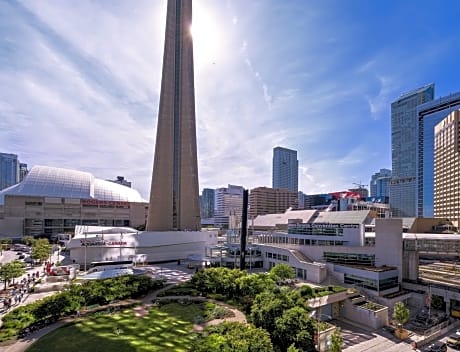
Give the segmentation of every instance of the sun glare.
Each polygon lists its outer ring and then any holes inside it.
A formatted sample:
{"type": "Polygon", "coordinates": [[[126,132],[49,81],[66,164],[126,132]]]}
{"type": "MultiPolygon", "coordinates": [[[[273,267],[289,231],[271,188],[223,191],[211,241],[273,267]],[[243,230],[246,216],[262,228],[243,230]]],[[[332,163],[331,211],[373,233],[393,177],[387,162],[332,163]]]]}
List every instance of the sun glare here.
{"type": "Polygon", "coordinates": [[[199,67],[202,66],[215,64],[218,59],[221,49],[221,41],[222,39],[220,35],[219,26],[210,12],[196,2],[194,4],[192,25],[190,30],[192,34],[194,46],[195,66],[199,67]]]}

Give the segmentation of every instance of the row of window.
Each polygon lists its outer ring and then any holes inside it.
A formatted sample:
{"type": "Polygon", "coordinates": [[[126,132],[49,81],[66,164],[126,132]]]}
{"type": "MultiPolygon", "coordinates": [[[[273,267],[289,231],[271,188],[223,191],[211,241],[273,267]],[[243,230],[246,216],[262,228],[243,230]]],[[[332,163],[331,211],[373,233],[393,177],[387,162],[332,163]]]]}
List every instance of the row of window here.
{"type": "Polygon", "coordinates": [[[344,253],[328,252],[324,252],[323,256],[325,261],[334,263],[339,264],[356,265],[375,266],[375,255],[363,254],[344,253]]]}
{"type": "Polygon", "coordinates": [[[361,287],[376,291],[382,291],[397,287],[399,285],[398,281],[398,277],[392,277],[387,279],[377,280],[366,278],[351,274],[344,274],[344,283],[348,284],[352,284],[361,287]]]}
{"type": "Polygon", "coordinates": [[[289,262],[289,256],[285,255],[280,255],[282,254],[276,253],[266,252],[266,258],[271,258],[287,262],[289,262]]]}
{"type": "Polygon", "coordinates": [[[289,225],[288,229],[288,233],[291,234],[313,235],[330,236],[343,236],[343,229],[341,228],[315,228],[307,227],[299,225],[289,225]]]}

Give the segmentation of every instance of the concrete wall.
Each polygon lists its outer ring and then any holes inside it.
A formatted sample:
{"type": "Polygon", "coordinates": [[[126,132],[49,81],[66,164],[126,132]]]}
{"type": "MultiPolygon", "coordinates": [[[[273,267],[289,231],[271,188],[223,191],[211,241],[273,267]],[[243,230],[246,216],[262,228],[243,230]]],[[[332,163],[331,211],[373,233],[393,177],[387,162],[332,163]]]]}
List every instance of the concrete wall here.
{"type": "Polygon", "coordinates": [[[315,283],[319,283],[323,281],[327,278],[327,268],[325,264],[321,263],[310,263],[298,260],[293,253],[292,254],[288,248],[284,247],[265,245],[260,245],[263,261],[264,259],[264,268],[268,270],[270,266],[269,263],[270,262],[277,264],[282,263],[287,264],[295,268],[300,268],[306,270],[307,274],[306,280],[315,283]],[[289,262],[284,261],[273,258],[269,258],[265,255],[268,252],[284,255],[289,257],[289,262]]]}
{"type": "Polygon", "coordinates": [[[353,304],[350,300],[344,301],[344,306],[342,311],[344,318],[348,319],[369,327],[373,329],[378,329],[389,324],[388,311],[387,306],[377,311],[369,310],[353,304]]]}
{"type": "Polygon", "coordinates": [[[395,267],[397,268],[399,273],[398,278],[400,283],[402,279],[403,256],[402,233],[402,219],[376,219],[375,224],[375,248],[376,266],[380,266],[385,265],[395,267]]]}

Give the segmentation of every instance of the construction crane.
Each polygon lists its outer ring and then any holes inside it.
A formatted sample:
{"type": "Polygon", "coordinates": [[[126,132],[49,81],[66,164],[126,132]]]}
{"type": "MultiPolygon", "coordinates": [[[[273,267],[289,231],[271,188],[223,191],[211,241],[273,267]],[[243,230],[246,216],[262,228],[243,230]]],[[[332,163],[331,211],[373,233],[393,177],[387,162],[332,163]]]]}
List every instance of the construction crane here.
{"type": "Polygon", "coordinates": [[[367,187],[369,185],[363,184],[362,185],[361,181],[358,183],[351,183],[353,184],[357,186],[358,186],[359,190],[360,189],[367,187]]]}

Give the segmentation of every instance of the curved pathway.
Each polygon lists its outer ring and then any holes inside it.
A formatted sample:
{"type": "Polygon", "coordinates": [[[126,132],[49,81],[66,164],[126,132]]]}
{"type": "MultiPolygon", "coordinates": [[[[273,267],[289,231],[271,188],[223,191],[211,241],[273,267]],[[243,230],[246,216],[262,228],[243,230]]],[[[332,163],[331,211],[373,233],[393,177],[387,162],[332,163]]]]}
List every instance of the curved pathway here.
{"type": "MultiPolygon", "coordinates": [[[[197,332],[201,331],[208,326],[215,325],[225,322],[237,322],[246,323],[246,317],[242,312],[222,302],[198,296],[172,296],[156,297],[160,292],[167,291],[178,284],[169,284],[163,288],[152,292],[143,297],[141,301],[142,304],[133,308],[136,316],[140,317],[148,313],[149,309],[152,305],[154,300],[179,300],[202,301],[209,301],[224,307],[233,312],[234,316],[221,319],[216,319],[200,324],[194,324],[193,331],[197,332]]],[[[39,339],[47,334],[80,318],[66,317],[53,324],[47,326],[30,334],[26,337],[18,340],[12,344],[3,346],[0,346],[0,350],[3,352],[23,352],[39,339]]],[[[115,303],[110,305],[97,307],[100,309],[116,305],[115,303]]],[[[123,301],[128,303],[132,304],[133,300],[123,301]]]]}

